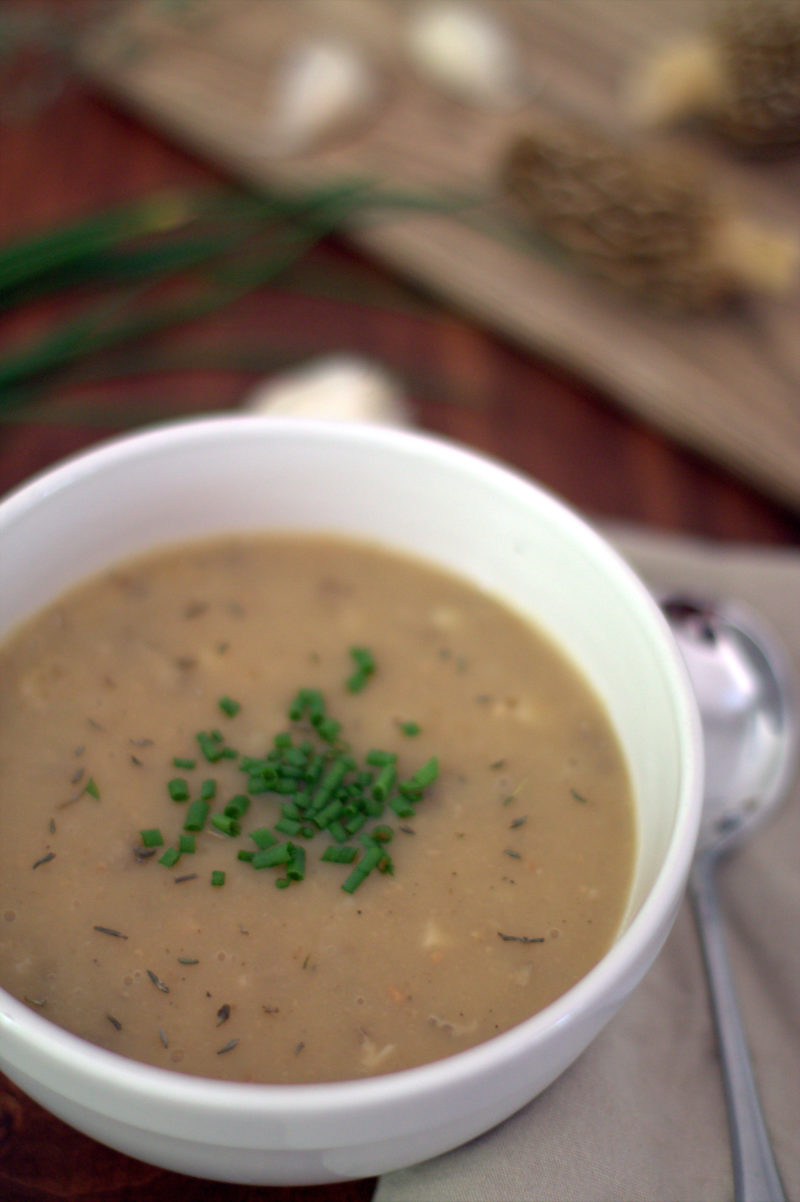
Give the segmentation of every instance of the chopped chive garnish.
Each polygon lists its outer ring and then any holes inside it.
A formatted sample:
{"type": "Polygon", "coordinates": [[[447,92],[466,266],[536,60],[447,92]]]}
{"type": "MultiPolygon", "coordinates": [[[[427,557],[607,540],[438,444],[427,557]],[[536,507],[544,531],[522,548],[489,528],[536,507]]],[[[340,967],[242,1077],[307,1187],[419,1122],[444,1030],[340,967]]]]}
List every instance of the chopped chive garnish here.
{"type": "Polygon", "coordinates": [[[226,805],[224,811],[225,815],[232,818],[237,819],[241,818],[247,811],[250,805],[250,798],[245,794],[235,794],[226,805]]]}
{"type": "Polygon", "coordinates": [[[250,837],[256,844],[259,849],[262,850],[274,845],[278,842],[277,838],[269,828],[259,828],[249,833],[250,837]]]}
{"type": "Polygon", "coordinates": [[[390,799],[388,803],[391,809],[400,817],[406,818],[415,816],[416,812],[413,805],[407,799],[400,796],[395,796],[390,799]]]}
{"type": "Polygon", "coordinates": [[[291,856],[287,862],[286,875],[292,881],[300,881],[304,879],[305,875],[305,860],[306,856],[305,849],[301,846],[291,844],[291,856]]]}
{"type": "Polygon", "coordinates": [[[374,847],[366,850],[354,869],[342,885],[343,890],[352,893],[362,884],[373,868],[377,866],[384,853],[380,847],[374,847]]]}
{"type": "Polygon", "coordinates": [[[357,833],[365,824],[368,820],[367,814],[362,813],[358,813],[348,819],[344,825],[347,834],[351,836],[357,833]]]}
{"type": "Polygon", "coordinates": [[[181,802],[189,799],[189,789],[188,782],[183,778],[173,778],[168,783],[168,791],[172,801],[181,802]]]}
{"type": "Polygon", "coordinates": [[[433,756],[414,773],[407,783],[415,787],[424,789],[434,782],[438,776],[438,762],[437,757],[433,756]]]}
{"type": "Polygon", "coordinates": [[[380,801],[385,801],[388,797],[394,785],[396,777],[396,767],[394,762],[384,763],[372,788],[372,795],[375,800],[380,801]]]}
{"type": "Polygon", "coordinates": [[[275,830],[288,835],[295,835],[299,834],[302,824],[296,820],[283,817],[274,824],[275,830]]]}
{"type": "Polygon", "coordinates": [[[211,815],[210,821],[212,826],[217,830],[229,837],[235,837],[240,833],[241,825],[238,819],[232,817],[225,813],[218,812],[211,815]]]}
{"type": "MultiPolygon", "coordinates": [[[[231,840],[240,837],[245,814],[267,803],[274,810],[267,823],[248,833],[255,849],[236,847],[236,858],[256,869],[284,867],[272,880],[281,889],[306,877],[306,852],[299,840],[311,840],[324,830],[332,842],[320,858],[354,866],[342,887],[352,893],[374,869],[391,874],[395,868],[385,848],[394,835],[391,826],[377,824],[367,836],[363,829],[381,819],[387,807],[402,818],[412,817],[428,786],[438,778],[438,762],[434,755],[408,778],[398,779],[398,753],[373,746],[359,763],[341,736],[341,724],[327,713],[323,694],[317,689],[304,688],[297,691],[289,707],[290,722],[299,724],[278,732],[261,754],[241,754],[228,745],[221,730],[214,728],[198,732],[195,736],[201,755],[210,763],[230,758],[246,780],[245,791],[233,795],[222,808],[212,813],[210,804],[217,794],[216,779],[204,779],[193,801],[188,780],[182,775],[166,782],[171,799],[189,802],[181,835],[160,857],[160,862],[172,868],[182,854],[197,850],[196,836],[208,827],[231,840]],[[365,844],[359,860],[355,839],[365,844]]],[[[355,668],[349,687],[358,692],[375,670],[375,659],[367,648],[354,647],[349,650],[355,668]]],[[[148,853],[164,843],[161,831],[141,832],[148,853]]],[[[226,695],[216,702],[224,714],[232,718],[242,706],[226,695]]],[[[198,764],[194,757],[174,756],[172,766],[189,772],[198,764]]],[[[419,733],[419,724],[395,719],[395,724],[406,734],[419,733]]],[[[225,872],[215,869],[210,876],[214,885],[224,884],[225,872]]],[[[172,879],[194,879],[195,873],[172,879]]]]}
{"type": "Polygon", "coordinates": [[[372,654],[368,649],[360,647],[350,647],[350,654],[355,666],[355,670],[346,682],[346,687],[350,692],[355,693],[362,691],[375,669],[375,662],[372,654]]]}
{"type": "Polygon", "coordinates": [[[334,743],[341,729],[341,723],[330,717],[325,717],[315,724],[316,731],[322,739],[329,743],[334,743]]]}
{"type": "Polygon", "coordinates": [[[208,801],[200,798],[195,800],[190,803],[183,826],[185,831],[190,832],[201,832],[207,819],[210,808],[208,801]]]}
{"type": "Polygon", "coordinates": [[[292,852],[292,845],[288,841],[261,850],[254,855],[252,864],[255,869],[261,869],[286,863],[290,860],[292,852]]]}
{"type": "Polygon", "coordinates": [[[338,843],[345,843],[348,838],[348,833],[342,824],[337,820],[329,823],[327,827],[328,832],[333,839],[338,843]]]}
{"type": "Polygon", "coordinates": [[[223,756],[223,748],[219,740],[215,739],[212,734],[205,732],[198,732],[196,739],[203,755],[206,760],[211,763],[218,762],[223,756]]]}
{"type": "Polygon", "coordinates": [[[100,798],[100,791],[93,777],[90,777],[84,788],[84,793],[88,794],[98,801],[100,798]]]}
{"type": "Polygon", "coordinates": [[[321,855],[320,859],[324,861],[336,863],[351,863],[357,854],[357,848],[351,845],[337,846],[339,845],[329,845],[321,855]]]}
{"type": "Polygon", "coordinates": [[[163,845],[164,841],[161,831],[157,828],[150,828],[139,831],[143,847],[154,848],[163,845]]]}
{"type": "Polygon", "coordinates": [[[416,721],[401,721],[398,725],[401,732],[408,737],[414,737],[421,733],[421,727],[416,721]]]}

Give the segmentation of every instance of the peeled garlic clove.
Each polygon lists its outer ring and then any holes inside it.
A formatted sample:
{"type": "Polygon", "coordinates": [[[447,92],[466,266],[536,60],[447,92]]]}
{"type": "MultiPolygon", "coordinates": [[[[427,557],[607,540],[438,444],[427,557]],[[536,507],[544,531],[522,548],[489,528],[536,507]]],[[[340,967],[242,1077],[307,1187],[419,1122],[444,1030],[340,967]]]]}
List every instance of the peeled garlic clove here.
{"type": "Polygon", "coordinates": [[[468,3],[443,0],[420,5],[410,16],[406,32],[407,51],[413,64],[432,83],[463,101],[488,107],[501,108],[519,104],[523,97],[522,72],[511,41],[499,22],[489,13],[468,3]]]}
{"type": "Polygon", "coordinates": [[[323,358],[310,364],[282,374],[257,387],[243,405],[249,412],[275,416],[361,421],[398,426],[410,424],[410,419],[401,389],[394,379],[376,364],[354,357],[338,355],[323,358]]]}
{"type": "Polygon", "coordinates": [[[381,90],[377,76],[358,49],[346,42],[321,37],[302,42],[291,49],[278,68],[267,128],[267,150],[273,154],[283,156],[309,152],[331,136],[354,128],[370,119],[381,90]]]}

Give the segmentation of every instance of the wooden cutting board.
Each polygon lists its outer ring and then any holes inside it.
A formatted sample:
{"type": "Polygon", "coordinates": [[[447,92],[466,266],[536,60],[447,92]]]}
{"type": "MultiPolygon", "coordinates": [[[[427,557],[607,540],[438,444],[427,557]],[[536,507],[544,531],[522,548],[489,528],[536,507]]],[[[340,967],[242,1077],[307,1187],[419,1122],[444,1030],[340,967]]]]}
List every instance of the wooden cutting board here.
{"type": "MultiPolygon", "coordinates": [[[[525,125],[525,104],[511,114],[461,104],[423,80],[399,49],[408,7],[405,0],[325,0],[133,0],[87,31],[80,58],[92,79],[164,131],[242,179],[267,185],[308,186],[356,176],[413,190],[450,189],[490,196],[495,189],[496,164],[513,131],[525,125]],[[278,63],[309,29],[330,29],[359,42],[379,69],[386,93],[364,126],[313,154],[280,159],[270,152],[267,116],[278,63]]],[[[615,401],[794,508],[800,505],[800,291],[785,300],[758,300],[732,312],[712,316],[670,317],[648,312],[558,262],[543,249],[497,232],[489,207],[468,216],[405,215],[371,221],[353,230],[352,238],[380,260],[527,348],[550,357],[600,386],[615,401]]],[[[622,123],[621,82],[644,53],[703,20],[703,0],[490,0],[486,6],[510,30],[527,66],[532,103],[587,115],[612,125],[622,123]]],[[[685,132],[669,136],[710,163],[715,179],[753,215],[800,233],[800,156],[773,162],[742,161],[708,138],[685,132]]]]}

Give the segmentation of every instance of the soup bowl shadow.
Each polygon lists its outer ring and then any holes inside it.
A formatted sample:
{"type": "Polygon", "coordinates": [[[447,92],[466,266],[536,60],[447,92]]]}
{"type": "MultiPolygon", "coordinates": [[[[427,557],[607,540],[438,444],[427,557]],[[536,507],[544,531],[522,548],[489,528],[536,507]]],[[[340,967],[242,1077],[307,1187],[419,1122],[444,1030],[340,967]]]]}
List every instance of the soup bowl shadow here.
{"type": "Polygon", "coordinates": [[[71,1035],[0,988],[0,1068],[30,1096],[73,1127],[122,1152],[167,1169],[216,1180],[255,1184],[302,1185],[371,1176],[434,1157],[492,1128],[544,1090],[579,1056],[641,980],[667,937],[682,898],[699,824],[702,770],[699,720],[685,671],[662,614],[637,576],[590,526],[550,494],[499,464],[435,438],[356,424],[222,415],[155,428],[110,442],[43,473],[0,503],[0,637],[75,582],[122,558],[175,541],[213,534],[265,530],[330,532],[370,540],[429,561],[482,587],[543,628],[582,671],[608,711],[627,760],[636,807],[637,849],[628,911],[615,942],[595,968],[545,1010],[479,1046],[425,1066],[369,1079],[314,1085],[265,1085],[211,1081],[134,1062],[71,1035]]]}

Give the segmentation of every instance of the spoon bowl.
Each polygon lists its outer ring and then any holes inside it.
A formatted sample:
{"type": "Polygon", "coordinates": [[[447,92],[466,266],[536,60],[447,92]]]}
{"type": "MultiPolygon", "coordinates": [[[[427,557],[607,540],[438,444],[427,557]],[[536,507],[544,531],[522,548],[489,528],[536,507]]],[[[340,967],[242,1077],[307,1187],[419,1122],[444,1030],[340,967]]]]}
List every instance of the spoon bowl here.
{"type": "Polygon", "coordinates": [[[721,1056],[730,1119],[735,1202],[781,1202],[785,1197],[763,1117],[727,957],[715,881],[718,860],[747,838],[785,797],[798,764],[798,700],[788,657],[772,632],[756,615],[733,603],[709,604],[682,596],[661,597],[661,603],[685,662],[696,696],[703,731],[705,758],[704,801],[696,854],[688,885],[704,955],[721,1056]]]}
{"type": "Polygon", "coordinates": [[[717,856],[725,854],[749,835],[785,797],[798,761],[798,705],[793,677],[788,664],[788,656],[773,633],[757,615],[735,602],[704,603],[674,595],[661,602],[689,671],[701,716],[705,754],[704,800],[697,851],[713,850],[717,856]]]}

